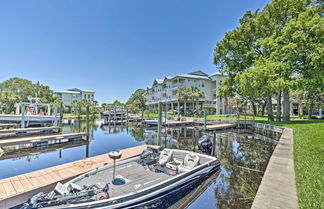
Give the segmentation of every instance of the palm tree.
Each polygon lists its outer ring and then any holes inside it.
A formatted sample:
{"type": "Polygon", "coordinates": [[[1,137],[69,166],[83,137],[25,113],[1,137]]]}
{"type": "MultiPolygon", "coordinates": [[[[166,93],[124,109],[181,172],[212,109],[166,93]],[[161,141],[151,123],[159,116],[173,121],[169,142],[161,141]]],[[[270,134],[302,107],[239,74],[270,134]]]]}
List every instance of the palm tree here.
{"type": "Polygon", "coordinates": [[[182,87],[178,89],[177,92],[176,96],[178,101],[178,116],[179,118],[180,110],[180,102],[184,102],[184,112],[186,112],[186,101],[188,101],[190,96],[190,93],[188,88],[182,87]]]}
{"type": "Polygon", "coordinates": [[[196,109],[198,109],[199,104],[199,100],[205,97],[204,92],[199,88],[195,86],[191,86],[189,92],[190,90],[190,99],[194,102],[196,102],[196,109]]]}

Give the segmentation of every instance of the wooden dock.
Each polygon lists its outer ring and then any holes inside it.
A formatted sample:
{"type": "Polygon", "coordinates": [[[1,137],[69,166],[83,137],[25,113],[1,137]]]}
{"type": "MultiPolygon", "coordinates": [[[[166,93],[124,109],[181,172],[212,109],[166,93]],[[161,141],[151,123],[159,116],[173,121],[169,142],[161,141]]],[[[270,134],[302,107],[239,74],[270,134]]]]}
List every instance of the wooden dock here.
{"type": "Polygon", "coordinates": [[[196,122],[193,120],[188,120],[184,121],[168,121],[166,122],[166,126],[170,127],[171,126],[181,126],[192,125],[196,122]]]}
{"type": "Polygon", "coordinates": [[[14,134],[18,136],[22,136],[27,134],[28,133],[45,133],[50,134],[54,132],[58,132],[60,129],[60,128],[56,126],[51,126],[53,127],[46,127],[28,128],[24,128],[8,129],[4,129],[0,130],[0,135],[7,134],[14,134]]]}
{"type": "Polygon", "coordinates": [[[0,123],[0,128],[4,129],[5,128],[9,128],[13,127],[16,128],[17,127],[17,123],[0,123]]]}
{"type": "MultiPolygon", "coordinates": [[[[85,159],[64,164],[35,171],[17,176],[12,177],[0,180],[0,208],[9,208],[22,203],[35,194],[42,191],[45,192],[49,191],[54,188],[57,182],[64,182],[72,178],[87,172],[96,168],[101,167],[107,164],[112,164],[113,160],[109,158],[107,154],[96,156],[85,159]]],[[[133,147],[121,150],[122,154],[122,158],[119,160],[122,160],[137,156],[142,153],[142,151],[146,149],[148,145],[142,145],[133,147]]]]}
{"type": "Polygon", "coordinates": [[[0,139],[0,148],[6,146],[10,146],[20,144],[24,144],[37,142],[54,140],[67,139],[82,137],[88,135],[87,133],[83,132],[79,133],[71,133],[67,134],[49,135],[38,136],[28,137],[18,137],[12,138],[0,139]]]}
{"type": "Polygon", "coordinates": [[[206,126],[206,130],[209,131],[224,129],[235,128],[236,126],[236,124],[224,123],[225,124],[220,124],[208,125],[206,126]]]}

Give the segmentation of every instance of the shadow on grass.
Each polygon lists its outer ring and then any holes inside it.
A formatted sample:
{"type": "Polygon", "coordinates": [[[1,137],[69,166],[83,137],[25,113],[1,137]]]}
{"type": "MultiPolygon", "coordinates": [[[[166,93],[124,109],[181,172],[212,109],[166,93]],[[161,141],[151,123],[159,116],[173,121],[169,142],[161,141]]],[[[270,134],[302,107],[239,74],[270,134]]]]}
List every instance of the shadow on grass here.
{"type": "MultiPolygon", "coordinates": [[[[303,124],[307,125],[308,124],[324,124],[324,120],[292,120],[287,122],[283,121],[272,121],[272,122],[265,120],[256,120],[254,121],[258,123],[262,123],[269,124],[279,126],[294,125],[298,125],[303,124]]],[[[252,121],[254,120],[249,120],[252,121]]]]}

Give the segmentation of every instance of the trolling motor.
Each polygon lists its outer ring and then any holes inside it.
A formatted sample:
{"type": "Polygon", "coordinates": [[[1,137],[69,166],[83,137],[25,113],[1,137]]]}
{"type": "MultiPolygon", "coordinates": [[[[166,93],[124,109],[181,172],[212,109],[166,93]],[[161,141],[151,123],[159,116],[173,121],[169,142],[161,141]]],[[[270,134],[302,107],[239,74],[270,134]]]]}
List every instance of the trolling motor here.
{"type": "Polygon", "coordinates": [[[199,151],[200,151],[205,154],[211,155],[213,150],[213,144],[210,140],[210,136],[209,135],[205,135],[201,137],[198,141],[198,145],[199,151]]]}
{"type": "Polygon", "coordinates": [[[17,206],[13,209],[34,209],[46,207],[62,205],[63,204],[77,202],[81,200],[94,200],[93,198],[97,193],[102,192],[107,192],[108,190],[107,184],[103,189],[97,188],[94,184],[86,188],[81,188],[77,185],[71,182],[67,187],[59,182],[58,183],[54,190],[47,195],[42,192],[39,193],[30,198],[27,202],[17,206]]]}

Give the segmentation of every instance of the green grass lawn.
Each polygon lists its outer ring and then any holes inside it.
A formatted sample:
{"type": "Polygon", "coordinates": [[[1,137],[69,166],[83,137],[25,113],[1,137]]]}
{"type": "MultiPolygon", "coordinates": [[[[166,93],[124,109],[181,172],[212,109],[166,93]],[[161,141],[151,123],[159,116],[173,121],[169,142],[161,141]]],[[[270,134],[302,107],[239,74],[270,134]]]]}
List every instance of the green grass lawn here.
{"type": "MultiPolygon", "coordinates": [[[[298,119],[287,122],[271,122],[271,124],[291,128],[293,129],[294,141],[294,161],[296,177],[297,191],[298,191],[299,207],[302,209],[324,208],[324,121],[318,120],[296,120],[298,119]]],[[[260,122],[270,123],[269,122],[260,120],[260,122]]]]}
{"type": "MultiPolygon", "coordinates": [[[[74,113],[64,113],[63,115],[63,119],[76,119],[78,118],[78,114],[74,113]]],[[[86,119],[86,115],[85,114],[81,114],[80,117],[82,119],[86,119]]],[[[101,116],[100,114],[96,114],[95,117],[96,118],[100,118],[101,116]]],[[[90,114],[90,118],[93,118],[93,116],[94,115],[90,114]]]]}

